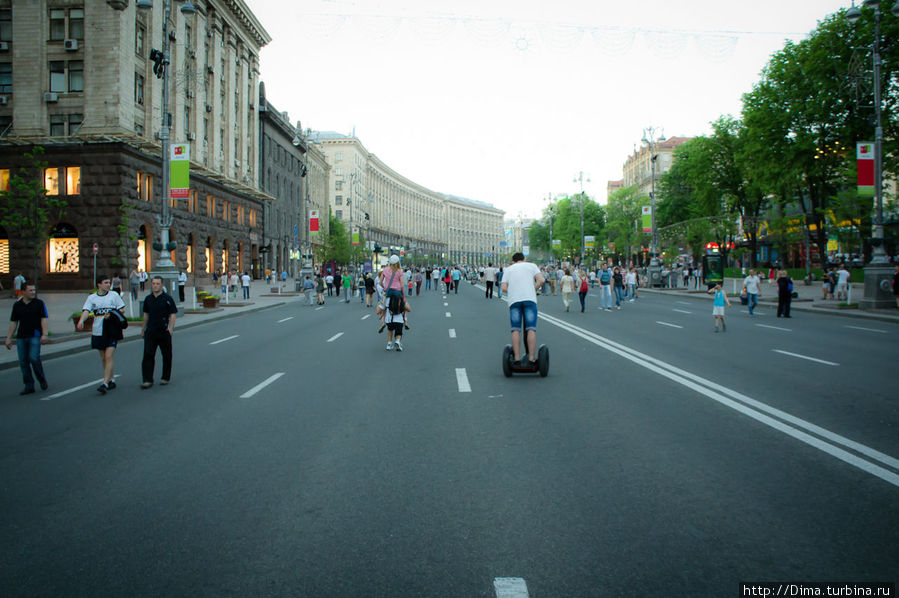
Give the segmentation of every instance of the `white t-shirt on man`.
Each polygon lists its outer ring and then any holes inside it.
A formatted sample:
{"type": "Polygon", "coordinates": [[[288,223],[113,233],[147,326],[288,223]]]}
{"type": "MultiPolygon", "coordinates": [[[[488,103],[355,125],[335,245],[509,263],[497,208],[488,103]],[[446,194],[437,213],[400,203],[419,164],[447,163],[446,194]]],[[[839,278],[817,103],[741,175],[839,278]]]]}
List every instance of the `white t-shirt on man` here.
{"type": "Polygon", "coordinates": [[[124,308],[125,304],[120,295],[114,291],[110,291],[102,296],[96,293],[89,295],[83,306],[83,311],[87,311],[94,314],[92,330],[92,336],[102,336],[103,332],[103,320],[106,315],[112,311],[124,308]]]}
{"type": "Polygon", "coordinates": [[[495,282],[497,269],[492,267],[488,267],[484,269],[484,276],[485,282],[495,282]]]}
{"type": "Polygon", "coordinates": [[[508,285],[506,294],[510,305],[522,301],[532,301],[536,303],[535,277],[540,273],[538,266],[529,262],[524,261],[514,263],[504,270],[503,279],[503,283],[508,285]]]}
{"type": "Polygon", "coordinates": [[[749,294],[759,294],[759,288],[760,280],[757,275],[752,275],[746,277],[743,284],[749,294]]]}

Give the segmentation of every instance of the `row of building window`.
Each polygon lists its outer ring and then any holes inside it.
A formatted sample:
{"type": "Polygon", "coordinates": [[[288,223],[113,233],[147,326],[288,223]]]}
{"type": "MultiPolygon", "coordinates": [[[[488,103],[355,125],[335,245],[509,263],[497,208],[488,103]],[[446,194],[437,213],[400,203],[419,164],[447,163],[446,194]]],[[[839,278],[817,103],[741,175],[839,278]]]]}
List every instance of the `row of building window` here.
{"type": "MultiPolygon", "coordinates": [[[[84,92],[84,62],[80,59],[70,61],[49,61],[49,91],[59,93],[84,92]]],[[[0,62],[0,94],[13,93],[13,64],[8,62],[0,62]]]]}
{"type": "MultiPolygon", "coordinates": [[[[257,226],[258,210],[252,209],[242,205],[218,198],[210,194],[206,194],[205,201],[200,201],[197,189],[191,189],[187,200],[169,199],[169,207],[176,209],[184,209],[193,213],[205,213],[207,217],[216,218],[217,203],[221,202],[222,208],[222,220],[252,227],[257,226]],[[232,215],[232,207],[236,209],[232,215]]],[[[149,202],[154,200],[153,192],[154,176],[145,173],[137,172],[137,188],[138,196],[141,200],[149,202]]]]}
{"type": "MultiPolygon", "coordinates": [[[[47,195],[80,195],[80,167],[74,166],[63,166],[61,167],[53,167],[45,169],[43,173],[44,186],[47,195]]],[[[0,169],[0,189],[5,190],[9,190],[10,177],[10,169],[0,169]]]]}

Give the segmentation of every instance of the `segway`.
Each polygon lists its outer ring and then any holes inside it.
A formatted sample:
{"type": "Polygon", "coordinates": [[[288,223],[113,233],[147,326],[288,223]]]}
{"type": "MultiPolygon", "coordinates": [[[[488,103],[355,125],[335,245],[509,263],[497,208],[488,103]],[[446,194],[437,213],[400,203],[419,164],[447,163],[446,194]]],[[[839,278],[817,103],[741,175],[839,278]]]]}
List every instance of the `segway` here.
{"type": "MultiPolygon", "coordinates": [[[[544,344],[539,345],[537,361],[533,364],[528,363],[525,356],[525,364],[515,361],[512,346],[511,344],[507,344],[503,349],[502,364],[503,372],[506,377],[510,377],[515,373],[539,373],[541,377],[547,377],[549,369],[549,352],[548,347],[544,344]]],[[[528,355],[525,351],[524,356],[528,355]]]]}

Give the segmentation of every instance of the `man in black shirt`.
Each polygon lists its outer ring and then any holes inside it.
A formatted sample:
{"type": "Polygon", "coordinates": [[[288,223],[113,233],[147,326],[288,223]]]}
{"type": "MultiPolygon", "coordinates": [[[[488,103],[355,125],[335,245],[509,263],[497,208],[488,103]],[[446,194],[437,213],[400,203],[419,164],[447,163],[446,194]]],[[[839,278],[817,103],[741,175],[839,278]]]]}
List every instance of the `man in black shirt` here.
{"type": "Polygon", "coordinates": [[[140,388],[145,389],[153,386],[153,376],[155,365],[155,356],[157,348],[161,349],[162,355],[162,374],[160,383],[164,385],[168,384],[171,378],[172,360],[172,335],[178,310],[172,297],[163,291],[163,279],[155,275],[151,280],[151,292],[144,300],[141,336],[144,340],[144,353],[142,363],[142,373],[143,381],[140,388]]]}
{"type": "Polygon", "coordinates": [[[23,296],[13,305],[9,328],[5,343],[7,349],[11,351],[11,341],[18,325],[17,338],[18,357],[25,387],[21,395],[31,394],[35,392],[34,383],[36,377],[42,389],[47,389],[48,386],[40,357],[40,346],[47,342],[48,328],[48,314],[45,304],[39,299],[35,298],[36,289],[33,283],[25,282],[22,286],[23,296]],[[32,377],[32,368],[35,373],[32,377]]]}

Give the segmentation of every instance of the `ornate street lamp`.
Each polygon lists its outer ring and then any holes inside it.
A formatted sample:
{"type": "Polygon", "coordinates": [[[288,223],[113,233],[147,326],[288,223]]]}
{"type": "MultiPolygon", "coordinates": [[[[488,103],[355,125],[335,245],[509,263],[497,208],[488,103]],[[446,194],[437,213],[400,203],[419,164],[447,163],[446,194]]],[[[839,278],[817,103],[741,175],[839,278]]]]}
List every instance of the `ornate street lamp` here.
{"type": "MultiPolygon", "coordinates": [[[[875,29],[873,41],[871,45],[873,64],[874,103],[875,121],[875,199],[876,207],[872,238],[872,260],[865,266],[864,295],[858,304],[861,309],[871,309],[892,307],[893,303],[890,290],[891,267],[885,251],[885,239],[883,223],[882,154],[883,138],[882,119],[880,39],[880,0],[864,0],[863,5],[868,8],[873,8],[875,29]]],[[[850,23],[854,25],[863,15],[854,3],[845,16],[850,23]]],[[[891,13],[895,16],[899,16],[899,0],[891,7],[891,13]]]]}
{"type": "MultiPolygon", "coordinates": [[[[170,242],[170,230],[173,218],[169,208],[170,184],[170,127],[168,110],[169,98],[169,84],[167,67],[170,63],[170,43],[168,30],[171,13],[171,0],[164,0],[164,9],[161,50],[152,49],[150,57],[154,62],[154,72],[162,81],[163,90],[161,127],[158,135],[161,143],[162,161],[162,205],[159,217],[160,235],[160,242],[153,245],[160,253],[159,260],[154,263],[153,275],[161,275],[166,282],[177,276],[176,266],[171,260],[170,253],[177,244],[170,242]]],[[[185,0],[179,11],[186,17],[191,17],[197,12],[190,0],[185,0]]],[[[137,9],[147,11],[153,8],[153,0],[137,0],[136,5],[137,9]]]]}
{"type": "MultiPolygon", "coordinates": [[[[583,268],[584,256],[584,219],[583,214],[584,192],[583,187],[584,179],[584,175],[583,171],[580,171],[578,176],[572,182],[580,182],[580,203],[580,257],[579,268],[583,268]]],[[[591,182],[588,177],[585,182],[591,182]]]]}

